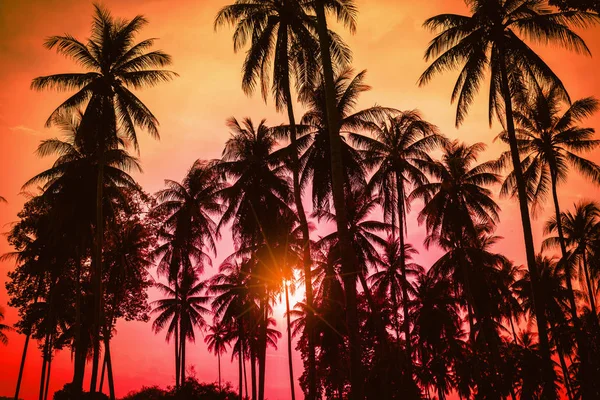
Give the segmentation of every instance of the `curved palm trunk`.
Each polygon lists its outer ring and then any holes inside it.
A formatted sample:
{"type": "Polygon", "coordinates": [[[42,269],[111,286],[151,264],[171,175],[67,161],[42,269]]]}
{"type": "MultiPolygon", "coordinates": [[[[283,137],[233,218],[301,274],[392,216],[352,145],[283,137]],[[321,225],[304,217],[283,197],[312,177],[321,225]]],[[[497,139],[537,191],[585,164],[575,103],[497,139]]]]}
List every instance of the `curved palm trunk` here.
{"type": "Polygon", "coordinates": [[[346,315],[349,337],[350,367],[350,381],[351,385],[350,400],[362,400],[364,396],[364,383],[362,371],[361,351],[357,311],[356,287],[357,261],[355,253],[351,244],[348,228],[344,188],[344,171],[341,148],[341,140],[339,132],[339,117],[336,105],[333,69],[329,47],[329,39],[324,6],[324,0],[318,0],[316,6],[317,26],[325,85],[326,103],[330,145],[332,182],[332,188],[337,228],[342,259],[346,305],[346,315]]]}
{"type": "Polygon", "coordinates": [[[28,348],[30,338],[30,334],[27,334],[25,340],[21,361],[19,369],[18,377],[16,385],[14,400],[19,400],[19,394],[22,380],[23,374],[28,348]]]}
{"type": "MultiPolygon", "coordinates": [[[[568,255],[566,243],[564,235],[561,213],[557,191],[557,178],[554,166],[551,166],[551,187],[554,205],[557,228],[562,257],[560,263],[564,263],[565,279],[568,292],[568,299],[573,323],[575,331],[575,337],[577,345],[579,357],[581,361],[581,373],[584,378],[581,384],[581,390],[583,398],[591,397],[593,392],[590,386],[594,379],[593,375],[590,374],[591,370],[590,352],[588,350],[588,345],[581,327],[581,323],[577,313],[577,307],[572,282],[572,277],[570,273],[570,268],[566,265],[568,255]]],[[[568,383],[568,371],[565,376],[565,370],[563,366],[563,373],[565,379],[565,383],[569,397],[571,398],[571,394],[568,383]]],[[[559,352],[561,359],[561,366],[562,368],[564,360],[559,352]]]]}
{"type": "Polygon", "coordinates": [[[502,48],[500,65],[502,90],[505,104],[506,123],[509,140],[510,150],[517,186],[518,196],[527,260],[528,269],[531,277],[532,294],[538,331],[540,350],[543,361],[543,378],[544,382],[543,397],[550,400],[556,399],[555,384],[555,377],[548,337],[545,307],[539,286],[539,272],[536,265],[534,244],[525,183],[521,168],[518,146],[513,118],[511,93],[508,80],[508,75],[505,54],[502,48]]]}
{"type": "Polygon", "coordinates": [[[292,357],[292,344],[291,323],[290,318],[289,295],[289,288],[287,284],[285,286],[286,303],[287,331],[288,347],[288,355],[289,373],[290,381],[291,399],[295,400],[295,386],[293,370],[292,357]]]}
{"type": "Polygon", "coordinates": [[[589,271],[589,265],[587,257],[587,252],[584,247],[582,254],[583,258],[583,266],[586,283],[589,298],[589,302],[594,323],[597,330],[600,331],[600,324],[598,320],[598,317],[596,305],[596,301],[591,279],[589,271]]]}

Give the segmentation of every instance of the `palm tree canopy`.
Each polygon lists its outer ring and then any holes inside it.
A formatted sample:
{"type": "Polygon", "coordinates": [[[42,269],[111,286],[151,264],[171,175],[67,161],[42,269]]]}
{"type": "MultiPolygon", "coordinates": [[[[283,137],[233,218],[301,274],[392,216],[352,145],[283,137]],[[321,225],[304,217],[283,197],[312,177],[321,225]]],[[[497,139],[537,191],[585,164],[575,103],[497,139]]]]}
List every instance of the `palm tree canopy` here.
{"type": "MultiPolygon", "coordinates": [[[[539,208],[546,198],[553,181],[558,183],[566,180],[569,166],[573,166],[596,184],[600,184],[600,167],[595,163],[580,156],[581,152],[588,152],[600,146],[600,141],[593,138],[596,131],[592,128],[583,128],[578,125],[581,120],[592,115],[599,107],[598,101],[591,97],[575,101],[561,113],[563,98],[560,88],[553,86],[548,89],[535,91],[515,110],[514,115],[518,128],[516,133],[524,177],[528,186],[528,198],[534,209],[539,208]]],[[[514,172],[510,172],[502,186],[501,195],[516,195],[516,183],[514,172]]],[[[504,166],[510,165],[510,154],[504,153],[500,159],[500,164],[504,166]]],[[[508,144],[508,134],[505,130],[497,137],[508,144]]]]}
{"type": "Polygon", "coordinates": [[[528,39],[536,43],[546,44],[552,42],[574,51],[589,54],[589,50],[585,43],[570,27],[583,28],[591,25],[599,20],[598,14],[585,12],[555,11],[543,0],[467,0],[466,4],[470,7],[470,15],[440,14],[425,21],[424,25],[427,29],[438,32],[427,48],[425,55],[426,60],[435,59],[419,79],[419,85],[427,84],[437,73],[460,68],[460,73],[452,93],[452,102],[457,101],[456,125],[460,125],[465,119],[468,109],[481,86],[482,80],[488,76],[485,72],[490,71],[489,118],[491,124],[494,115],[503,116],[503,104],[501,90],[501,63],[505,62],[510,68],[510,82],[511,90],[516,93],[522,90],[524,84],[531,83],[549,84],[559,88],[566,98],[566,91],[561,81],[549,67],[522,38],[528,39]]]}
{"type": "Polygon", "coordinates": [[[113,126],[121,125],[122,131],[137,150],[138,145],[135,127],[140,127],[146,130],[153,136],[158,137],[158,121],[152,113],[131,90],[154,86],[159,83],[169,81],[178,74],[160,68],[171,64],[171,56],[159,50],[148,51],[154,44],[157,39],[148,39],[135,43],[135,35],[148,23],[145,18],[139,15],[130,20],[116,19],[105,9],[98,5],[94,5],[95,11],[90,38],[84,43],[70,35],[52,36],[46,40],[45,47],[74,60],[81,67],[85,68],[88,72],[57,74],[35,78],[30,86],[36,90],[52,89],[77,92],[57,107],[47,120],[46,126],[52,125],[59,114],[77,109],[87,103],[86,116],[91,112],[113,113],[113,126]],[[114,107],[113,112],[104,108],[114,107]],[[111,97],[110,105],[105,101],[111,97]]]}

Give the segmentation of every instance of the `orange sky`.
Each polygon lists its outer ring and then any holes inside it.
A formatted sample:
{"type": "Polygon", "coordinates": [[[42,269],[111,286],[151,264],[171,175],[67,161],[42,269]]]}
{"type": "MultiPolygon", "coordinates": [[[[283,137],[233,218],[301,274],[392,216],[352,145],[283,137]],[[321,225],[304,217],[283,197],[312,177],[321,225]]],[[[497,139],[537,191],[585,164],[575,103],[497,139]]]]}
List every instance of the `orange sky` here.
{"type": "MultiPolygon", "coordinates": [[[[242,54],[233,55],[230,29],[213,32],[213,17],[228,0],[130,0],[126,1],[110,0],[103,3],[117,16],[129,18],[142,13],[151,21],[139,38],[160,37],[157,47],[173,55],[172,69],[181,75],[173,82],[138,93],[161,122],[161,141],[155,141],[141,134],[141,156],[144,172],[136,177],[146,191],[153,192],[160,188],[164,178],[180,179],[196,158],[218,158],[228,134],[223,122],[228,116],[265,118],[273,125],[286,120],[258,96],[247,98],[240,89],[242,54]]],[[[50,159],[40,160],[33,155],[39,141],[56,135],[55,131],[43,128],[46,118],[67,94],[29,91],[31,79],[38,76],[78,70],[74,63],[42,48],[43,39],[50,35],[68,33],[82,39],[87,37],[92,13],[91,2],[79,0],[0,0],[0,172],[0,192],[10,203],[0,205],[0,228],[5,233],[25,200],[19,193],[22,183],[52,163],[50,159]]],[[[431,35],[420,27],[426,18],[442,12],[465,12],[462,0],[356,0],[359,11],[357,35],[344,34],[354,53],[355,70],[368,69],[367,81],[374,89],[362,97],[360,106],[383,105],[403,109],[418,108],[429,121],[438,125],[447,136],[471,142],[482,141],[491,145],[484,157],[493,158],[504,148],[491,143],[499,128],[490,129],[487,122],[486,93],[479,97],[465,124],[458,131],[454,126],[454,109],[449,100],[456,73],[440,76],[425,88],[417,88],[416,81],[426,66],[422,56],[431,35]]],[[[148,323],[118,323],[113,348],[117,395],[121,396],[144,385],[157,384],[164,386],[174,381],[171,346],[165,343],[162,335],[154,335],[148,323]]],[[[600,94],[599,58],[588,58],[560,50],[544,48],[539,52],[563,80],[573,99],[600,94]]],[[[498,248],[517,262],[523,262],[524,254],[517,207],[512,201],[500,200],[503,210],[498,233],[506,238],[498,248]]],[[[286,343],[282,338],[278,351],[270,351],[267,363],[267,397],[272,400],[288,398],[286,343]]],[[[23,338],[9,333],[10,347],[0,347],[0,395],[13,396],[23,338]]],[[[193,365],[199,380],[216,381],[216,358],[207,354],[202,338],[198,337],[197,344],[189,347],[188,366],[193,365]]],[[[560,189],[560,199],[565,209],[580,198],[597,199],[600,191],[574,173],[569,182],[560,189]]],[[[41,360],[34,344],[28,357],[21,397],[27,400],[36,397],[41,360]]],[[[71,378],[72,370],[68,352],[64,351],[54,361],[51,391],[58,389],[71,378]]],[[[600,56],[600,27],[582,33],[593,53],[600,56]]],[[[7,300],[4,284],[7,272],[14,265],[0,262],[0,306],[5,307],[7,300]]],[[[413,219],[410,225],[409,240],[419,248],[424,234],[413,219]]],[[[223,378],[237,384],[237,366],[225,363],[223,378]]],[[[226,234],[217,262],[232,249],[226,234]]],[[[16,323],[16,311],[7,308],[5,323],[16,323]]],[[[435,256],[422,253],[418,260],[426,267],[435,256]]],[[[539,251],[541,217],[536,223],[536,242],[539,251]]],[[[600,128],[600,114],[589,121],[589,126],[600,128]]],[[[11,250],[3,238],[0,242],[0,254],[11,250]]],[[[296,377],[301,373],[301,361],[295,357],[296,377]]],[[[600,152],[590,157],[600,163],[600,152]]],[[[278,326],[283,331],[285,326],[279,321],[278,326]]]]}

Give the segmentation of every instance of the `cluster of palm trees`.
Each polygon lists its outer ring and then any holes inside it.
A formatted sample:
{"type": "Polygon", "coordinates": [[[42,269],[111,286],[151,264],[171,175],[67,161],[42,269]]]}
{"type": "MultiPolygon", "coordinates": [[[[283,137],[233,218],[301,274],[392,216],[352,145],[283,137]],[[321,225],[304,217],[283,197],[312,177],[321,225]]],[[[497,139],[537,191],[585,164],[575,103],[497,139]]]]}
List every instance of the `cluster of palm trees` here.
{"type": "Polygon", "coordinates": [[[134,43],[134,36],[146,22],[140,15],[129,21],[114,18],[97,6],[90,39],[85,44],[68,35],[50,38],[45,45],[73,59],[90,72],[35,78],[33,89],[77,90],[47,120],[64,129],[67,138],[44,140],[38,150],[40,156],[57,155],[54,165],[24,185],[44,185],[26,204],[9,238],[18,264],[6,287],[22,318],[16,328],[27,336],[23,364],[30,335],[41,343],[43,358],[39,400],[46,399],[53,351],[68,347],[74,352],[73,396],[81,395],[87,359],[91,357],[91,392],[101,391],[106,368],[111,398],[115,396],[109,344],[117,318],[148,320],[151,306],[154,332],[166,330],[166,339],[174,341],[175,388],[186,386],[186,346],[202,331],[209,350],[220,359],[229,350],[237,360],[239,397],[264,400],[268,346],[276,346],[281,334],[275,327],[272,306],[285,297],[291,399],[296,397],[291,359],[293,334],[305,366],[299,380],[306,399],[444,398],[453,391],[463,398],[556,398],[563,392],[571,399],[600,397],[600,387],[595,378],[600,372],[600,328],[595,300],[600,278],[600,204],[582,201],[573,211],[561,211],[557,186],[568,179],[571,166],[595,183],[600,183],[600,166],[582,156],[600,145],[592,129],[580,126],[600,106],[593,97],[572,102],[559,78],[525,41],[552,42],[581,53],[590,52],[573,29],[593,25],[600,17],[585,11],[555,11],[543,0],[468,0],[471,15],[442,14],[424,22],[436,34],[425,53],[432,62],[418,82],[424,85],[444,70],[461,69],[451,99],[457,101],[456,125],[463,122],[484,78],[490,81],[489,117],[504,127],[498,138],[510,147],[498,160],[479,161],[485,145],[450,140],[417,112],[378,106],[358,110],[359,96],[368,89],[363,71],[357,74],[350,68],[351,50],[326,23],[331,15],[354,32],[358,10],[351,0],[238,0],[218,12],[214,26],[233,25],[235,51],[248,47],[243,67],[242,89],[250,95],[259,87],[265,100],[272,94],[277,110],[287,111],[288,123],[275,126],[232,118],[227,123],[230,133],[220,160],[196,161],[181,182],[165,180],[165,188],[151,197],[143,193],[128,171],[141,169],[130,149],[138,150],[136,128],[158,136],[158,120],[131,90],[170,80],[176,74],[163,70],[171,58],[161,51],[150,51],[153,39],[134,43]],[[493,196],[496,189],[519,202],[527,264],[521,267],[493,249],[501,239],[494,233],[501,211],[493,196]],[[408,215],[414,205],[427,234],[424,246],[442,249],[442,256],[426,269],[416,261],[418,252],[408,241],[408,215]],[[551,193],[555,215],[547,222],[542,254],[535,252],[530,216],[543,206],[551,193]],[[205,276],[223,231],[230,232],[235,248],[212,277],[205,276]],[[148,269],[154,264],[165,283],[155,284],[166,297],[147,305],[148,269]],[[290,292],[301,284],[305,300],[290,305],[290,292]],[[295,104],[303,107],[303,116],[296,119],[295,104]]]}

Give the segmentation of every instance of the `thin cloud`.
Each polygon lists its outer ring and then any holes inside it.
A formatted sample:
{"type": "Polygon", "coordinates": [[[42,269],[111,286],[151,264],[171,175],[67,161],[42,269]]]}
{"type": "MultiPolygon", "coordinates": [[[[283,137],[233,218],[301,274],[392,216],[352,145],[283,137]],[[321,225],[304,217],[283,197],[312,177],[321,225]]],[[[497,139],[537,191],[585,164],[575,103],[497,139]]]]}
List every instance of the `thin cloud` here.
{"type": "Polygon", "coordinates": [[[28,127],[24,125],[17,125],[19,126],[9,127],[10,131],[14,132],[31,134],[32,135],[39,135],[40,133],[39,131],[28,127]]]}

